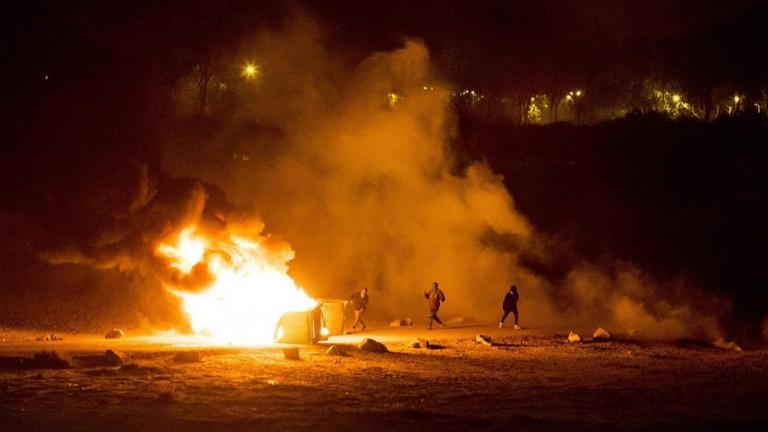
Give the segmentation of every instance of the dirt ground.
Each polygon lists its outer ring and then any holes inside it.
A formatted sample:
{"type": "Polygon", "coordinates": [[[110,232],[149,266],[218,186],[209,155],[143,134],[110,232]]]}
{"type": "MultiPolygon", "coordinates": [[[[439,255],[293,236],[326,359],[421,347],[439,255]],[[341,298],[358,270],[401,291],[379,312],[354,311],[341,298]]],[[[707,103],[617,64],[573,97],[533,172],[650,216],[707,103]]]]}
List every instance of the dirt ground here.
{"type": "Polygon", "coordinates": [[[310,431],[469,430],[629,430],[768,430],[768,351],[727,351],[695,343],[667,343],[615,340],[611,342],[568,344],[565,332],[541,329],[498,329],[487,326],[467,326],[429,332],[418,328],[383,328],[335,338],[325,344],[300,347],[300,360],[285,360],[281,346],[249,347],[210,346],[191,340],[130,338],[114,341],[68,334],[63,341],[38,342],[28,335],[0,331],[0,357],[29,356],[40,350],[54,350],[75,365],[69,369],[0,370],[0,431],[110,431],[305,430],[310,431]],[[75,360],[84,355],[101,355],[108,347],[127,354],[128,364],[120,367],[84,365],[75,360]],[[365,336],[386,343],[390,353],[361,352],[353,345],[365,336]],[[429,350],[410,348],[410,341],[417,335],[443,347],[429,350]],[[193,351],[202,355],[201,362],[179,363],[172,358],[181,351],[193,351]],[[329,344],[346,346],[347,356],[326,355],[329,344]],[[475,334],[491,335],[496,346],[475,344],[475,334]]]}

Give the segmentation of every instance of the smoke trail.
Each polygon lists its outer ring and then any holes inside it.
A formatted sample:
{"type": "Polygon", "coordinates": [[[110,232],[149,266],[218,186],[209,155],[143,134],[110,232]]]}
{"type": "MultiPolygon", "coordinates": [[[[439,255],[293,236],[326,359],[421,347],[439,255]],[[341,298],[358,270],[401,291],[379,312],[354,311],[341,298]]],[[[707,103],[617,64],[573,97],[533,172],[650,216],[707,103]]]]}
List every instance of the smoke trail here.
{"type": "Polygon", "coordinates": [[[655,281],[629,264],[611,262],[596,264],[577,259],[556,264],[564,268],[562,278],[546,278],[530,262],[531,255],[542,261],[558,261],[567,255],[564,245],[548,244],[554,256],[541,245],[548,243],[515,208],[513,198],[485,162],[459,162],[450,145],[456,126],[447,88],[432,69],[427,48],[419,41],[405,40],[401,48],[374,54],[354,66],[334,59],[345,57],[325,48],[322,31],[308,19],[299,17],[281,33],[263,33],[247,44],[249,53],[255,53],[263,71],[262,81],[247,92],[247,100],[234,123],[215,140],[239,142],[239,150],[250,155],[251,163],[232,163],[231,169],[212,168],[172,154],[168,158],[175,173],[199,176],[222,186],[237,201],[251,204],[259,209],[271,231],[283,235],[298,253],[291,267],[293,276],[314,295],[337,298],[363,286],[371,287],[372,315],[421,317],[425,309],[419,293],[438,280],[449,297],[444,312],[449,317],[463,316],[488,322],[497,319],[500,299],[511,282],[520,286],[526,325],[603,325],[622,331],[672,338],[716,334],[716,316],[701,314],[691,299],[695,292],[682,281],[655,281]]]}
{"type": "Polygon", "coordinates": [[[188,275],[177,274],[156,251],[158,245],[194,224],[215,240],[233,228],[268,246],[282,266],[297,251],[289,269],[299,284],[317,297],[342,297],[366,284],[372,297],[370,313],[381,319],[409,316],[419,320],[425,312],[421,293],[434,281],[440,282],[448,297],[443,313],[445,318],[462,316],[487,322],[498,319],[500,299],[512,282],[520,287],[524,326],[602,326],[621,331],[668,337],[715,335],[718,301],[711,301],[682,280],[656,281],[629,264],[607,260],[596,264],[573,256],[561,241],[546,238],[518,210],[500,178],[484,162],[459,160],[450,145],[457,131],[448,88],[430,64],[428,49],[419,41],[405,40],[402,47],[357,61],[326,47],[322,29],[299,13],[278,32],[267,32],[243,42],[242,52],[231,63],[254,56],[262,69],[259,81],[239,87],[225,126],[203,139],[185,131],[165,135],[161,165],[176,177],[165,174],[151,151],[136,152],[132,144],[119,151],[103,146],[99,135],[81,152],[79,164],[38,184],[39,202],[18,214],[3,211],[3,230],[26,233],[18,243],[55,268],[43,268],[40,262],[23,261],[46,277],[31,271],[6,286],[29,285],[49,297],[44,307],[23,297],[18,304],[33,303],[38,313],[98,322],[96,315],[115,315],[110,319],[162,327],[184,325],[177,300],[163,289],[166,283],[192,291],[204,289],[211,276],[205,266],[197,267],[188,275]],[[283,237],[290,245],[264,234],[264,228],[283,237]],[[249,156],[247,161],[227,157],[232,151],[249,156]]]}

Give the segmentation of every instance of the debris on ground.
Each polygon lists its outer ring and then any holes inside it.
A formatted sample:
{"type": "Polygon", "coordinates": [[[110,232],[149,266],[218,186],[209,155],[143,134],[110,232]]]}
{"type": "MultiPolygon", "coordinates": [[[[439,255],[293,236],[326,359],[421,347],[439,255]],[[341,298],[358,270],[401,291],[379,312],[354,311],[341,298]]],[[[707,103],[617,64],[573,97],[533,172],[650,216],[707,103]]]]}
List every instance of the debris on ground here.
{"type": "Polygon", "coordinates": [[[390,323],[390,327],[400,327],[411,326],[413,325],[413,321],[409,318],[404,318],[406,319],[397,319],[393,321],[390,323]]]}
{"type": "Polygon", "coordinates": [[[336,356],[348,356],[348,354],[344,348],[336,345],[331,345],[326,352],[327,355],[336,356]]]}
{"type": "Polygon", "coordinates": [[[419,338],[415,338],[411,341],[410,345],[412,348],[423,349],[430,349],[431,347],[429,341],[425,339],[419,338]]]}
{"type": "Polygon", "coordinates": [[[387,347],[383,344],[370,338],[364,338],[358,345],[358,349],[365,351],[381,353],[385,353],[388,352],[387,347]]]}
{"type": "Polygon", "coordinates": [[[300,360],[299,353],[299,348],[297,347],[286,347],[288,348],[283,348],[283,351],[285,359],[292,360],[300,360]]]}
{"type": "Polygon", "coordinates": [[[124,332],[120,329],[113,329],[106,333],[105,338],[108,339],[114,339],[123,338],[124,336],[124,332]]]}
{"type": "Polygon", "coordinates": [[[127,363],[127,357],[124,353],[110,349],[107,349],[104,356],[106,360],[107,365],[112,366],[121,366],[127,363]]]}
{"type": "Polygon", "coordinates": [[[611,337],[610,333],[601,327],[598,327],[593,335],[593,340],[598,341],[602,341],[609,340],[612,338],[611,337]]]}
{"type": "Polygon", "coordinates": [[[46,335],[40,336],[35,339],[37,341],[60,341],[64,339],[62,337],[55,334],[49,334],[51,335],[46,335]]]}
{"type": "Polygon", "coordinates": [[[742,348],[738,345],[732,341],[727,341],[723,338],[718,338],[713,344],[714,347],[727,350],[732,350],[736,352],[742,352],[742,348]]]}
{"type": "Polygon", "coordinates": [[[567,339],[569,343],[576,343],[581,342],[582,338],[578,334],[571,332],[570,331],[567,339]]]}
{"type": "Polygon", "coordinates": [[[202,358],[199,352],[193,351],[183,351],[178,353],[173,357],[173,361],[179,363],[194,363],[201,362],[202,358]]]}
{"type": "Polygon", "coordinates": [[[490,336],[478,334],[479,335],[476,335],[475,341],[477,344],[481,344],[489,346],[492,346],[493,344],[492,338],[490,336]]]}

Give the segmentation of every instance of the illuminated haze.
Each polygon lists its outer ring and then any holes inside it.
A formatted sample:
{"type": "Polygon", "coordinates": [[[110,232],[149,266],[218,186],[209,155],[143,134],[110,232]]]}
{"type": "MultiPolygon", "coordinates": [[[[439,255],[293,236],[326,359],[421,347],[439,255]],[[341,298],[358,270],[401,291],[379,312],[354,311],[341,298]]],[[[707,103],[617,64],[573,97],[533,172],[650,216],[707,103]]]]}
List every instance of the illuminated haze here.
{"type": "Polygon", "coordinates": [[[404,40],[402,48],[373,54],[355,65],[339,59],[344,57],[325,46],[322,30],[307,18],[297,17],[279,33],[263,33],[245,42],[233,62],[254,57],[260,66],[259,81],[244,89],[245,97],[233,120],[213,137],[206,138],[197,151],[183,151],[184,136],[169,134],[164,149],[164,166],[176,175],[199,177],[223,188],[234,202],[252,207],[263,217],[267,231],[287,240],[296,253],[289,272],[312,296],[341,297],[368,285],[372,301],[369,314],[382,321],[410,316],[420,323],[426,314],[422,292],[437,280],[448,296],[442,314],[445,320],[457,317],[489,322],[499,319],[501,298],[512,282],[520,287],[523,326],[602,326],[618,331],[656,337],[716,337],[716,316],[707,314],[718,302],[703,297],[682,278],[657,282],[630,264],[605,260],[595,264],[570,256],[559,243],[536,232],[534,223],[516,211],[513,199],[498,176],[482,161],[467,162],[457,157],[450,146],[457,129],[447,87],[441,84],[438,71],[431,69],[428,49],[418,40],[404,40]],[[546,263],[561,260],[565,263],[565,274],[552,278],[531,262],[546,263]],[[204,156],[214,154],[227,162],[214,165],[204,156]],[[234,149],[249,160],[243,161],[228,154],[234,149]],[[390,92],[398,95],[397,102],[391,104],[390,92]]]}

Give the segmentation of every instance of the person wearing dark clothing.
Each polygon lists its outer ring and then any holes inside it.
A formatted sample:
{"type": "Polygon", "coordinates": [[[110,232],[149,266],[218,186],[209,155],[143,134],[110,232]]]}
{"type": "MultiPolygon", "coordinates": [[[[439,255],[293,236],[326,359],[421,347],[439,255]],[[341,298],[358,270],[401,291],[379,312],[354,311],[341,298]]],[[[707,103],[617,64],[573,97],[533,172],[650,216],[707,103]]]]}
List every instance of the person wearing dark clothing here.
{"type": "Polygon", "coordinates": [[[428,329],[432,330],[432,322],[435,321],[440,324],[441,328],[446,327],[437,315],[437,313],[440,307],[441,303],[445,301],[445,296],[443,292],[439,287],[437,282],[433,282],[431,290],[424,293],[425,299],[428,301],[430,309],[428,329]]]}
{"type": "Polygon", "coordinates": [[[368,304],[369,298],[367,292],[367,287],[365,287],[359,292],[353,293],[349,298],[347,302],[349,306],[354,312],[355,320],[351,329],[355,329],[358,325],[362,325],[362,331],[367,327],[361,317],[363,313],[366,309],[368,304]]]}
{"type": "Polygon", "coordinates": [[[519,321],[519,316],[517,304],[519,299],[518,291],[516,285],[511,285],[509,292],[505,296],[503,302],[503,313],[502,317],[500,321],[499,328],[502,328],[505,320],[511,311],[514,316],[514,329],[517,330],[519,329],[518,323],[519,321]]]}

